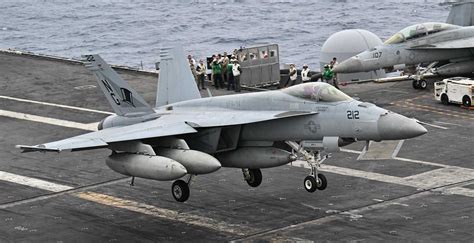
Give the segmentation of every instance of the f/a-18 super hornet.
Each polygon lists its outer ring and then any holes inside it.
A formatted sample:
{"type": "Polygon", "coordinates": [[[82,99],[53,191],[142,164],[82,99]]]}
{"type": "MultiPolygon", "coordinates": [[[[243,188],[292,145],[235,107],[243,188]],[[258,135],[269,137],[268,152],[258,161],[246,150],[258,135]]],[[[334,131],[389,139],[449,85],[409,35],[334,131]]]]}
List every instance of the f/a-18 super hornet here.
{"type": "MultiPolygon", "coordinates": [[[[337,73],[343,73],[364,72],[376,70],[383,68],[391,70],[395,65],[402,64],[410,66],[421,64],[428,64],[429,69],[435,74],[446,76],[452,76],[470,74],[474,73],[474,26],[465,27],[443,23],[430,22],[428,23],[416,24],[403,29],[386,40],[383,44],[358,54],[342,62],[334,67],[333,71],[337,73]]],[[[416,79],[413,84],[414,87],[424,89],[427,85],[426,81],[422,79],[416,79]]]]}
{"type": "Polygon", "coordinates": [[[416,121],[368,103],[357,101],[330,85],[322,82],[301,84],[281,90],[202,98],[181,48],[162,49],[156,104],[154,108],[145,102],[143,98],[97,55],[86,55],[85,66],[97,76],[98,83],[116,114],[107,117],[99,123],[97,131],[53,142],[33,146],[17,145],[24,152],[41,151],[45,152],[76,151],[103,148],[111,149],[111,154],[106,159],[106,163],[112,170],[128,176],[144,178],[162,181],[177,180],[172,184],[171,193],[178,202],[186,201],[190,194],[189,186],[194,176],[214,172],[223,167],[241,168],[245,179],[250,186],[257,187],[262,181],[261,169],[285,165],[299,157],[307,161],[311,167],[310,175],[304,179],[304,187],[309,192],[326,189],[327,178],[317,170],[326,156],[321,156],[321,152],[327,153],[339,150],[343,146],[359,140],[373,141],[406,139],[420,136],[428,131],[416,121]]]}

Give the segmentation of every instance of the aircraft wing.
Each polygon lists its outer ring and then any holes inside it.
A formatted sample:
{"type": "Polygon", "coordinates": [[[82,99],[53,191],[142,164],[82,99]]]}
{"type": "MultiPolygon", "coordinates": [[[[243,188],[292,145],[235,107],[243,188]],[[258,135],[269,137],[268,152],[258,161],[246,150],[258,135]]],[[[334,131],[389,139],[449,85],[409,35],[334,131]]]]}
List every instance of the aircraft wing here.
{"type": "Polygon", "coordinates": [[[445,41],[427,45],[423,45],[413,46],[408,49],[414,50],[418,50],[439,49],[463,49],[474,48],[474,37],[468,37],[470,38],[466,38],[455,40],[445,41]]]}
{"type": "Polygon", "coordinates": [[[78,150],[91,149],[107,147],[109,143],[154,138],[198,132],[195,129],[188,125],[183,121],[176,120],[171,117],[162,117],[157,119],[132,125],[126,126],[109,128],[95,132],[88,133],[58,141],[33,146],[17,145],[17,148],[21,149],[25,152],[41,151],[46,152],[59,152],[65,150],[77,151],[78,150]]]}
{"type": "Polygon", "coordinates": [[[21,145],[16,146],[26,152],[32,152],[36,151],[49,152],[60,152],[66,150],[74,151],[101,148],[107,147],[109,143],[146,139],[193,133],[198,131],[194,128],[215,127],[237,125],[248,124],[258,122],[312,114],[317,114],[317,112],[279,111],[247,111],[225,110],[210,111],[178,112],[164,115],[158,119],[127,126],[109,128],[95,132],[88,133],[58,141],[33,146],[21,145]]]}

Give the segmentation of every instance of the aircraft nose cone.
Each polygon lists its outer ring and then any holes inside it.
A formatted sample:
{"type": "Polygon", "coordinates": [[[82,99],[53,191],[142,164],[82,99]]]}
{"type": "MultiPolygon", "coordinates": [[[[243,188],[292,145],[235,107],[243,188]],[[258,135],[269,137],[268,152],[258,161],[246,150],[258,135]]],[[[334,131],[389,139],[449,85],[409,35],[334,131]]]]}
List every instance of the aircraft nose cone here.
{"type": "Polygon", "coordinates": [[[411,138],[419,136],[427,133],[427,130],[414,119],[411,119],[396,113],[388,113],[388,114],[380,116],[378,123],[378,127],[379,135],[382,140],[398,140],[411,138]]]}
{"type": "Polygon", "coordinates": [[[338,64],[333,67],[333,71],[336,73],[350,73],[361,72],[362,68],[362,63],[359,58],[352,57],[338,64]]]}

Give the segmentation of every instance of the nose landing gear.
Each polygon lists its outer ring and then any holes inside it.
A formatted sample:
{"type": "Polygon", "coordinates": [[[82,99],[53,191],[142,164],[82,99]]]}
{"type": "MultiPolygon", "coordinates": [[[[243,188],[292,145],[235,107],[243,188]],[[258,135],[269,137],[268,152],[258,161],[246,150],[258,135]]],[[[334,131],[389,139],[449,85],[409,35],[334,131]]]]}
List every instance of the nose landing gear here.
{"type": "Polygon", "coordinates": [[[317,190],[322,190],[326,189],[327,185],[327,180],[324,174],[318,172],[318,169],[327,157],[325,157],[321,159],[320,152],[316,152],[316,154],[311,153],[313,152],[308,152],[303,150],[305,153],[305,159],[311,168],[310,175],[307,176],[304,180],[304,188],[309,192],[314,192],[317,190]]]}
{"type": "Polygon", "coordinates": [[[307,162],[311,169],[310,174],[304,178],[304,188],[309,192],[314,192],[317,190],[322,190],[326,189],[327,185],[327,180],[324,174],[318,172],[318,168],[320,168],[322,163],[329,157],[327,156],[321,157],[321,152],[317,151],[313,152],[304,150],[297,142],[289,141],[285,142],[296,151],[294,153],[303,155],[303,159],[307,162]]]}

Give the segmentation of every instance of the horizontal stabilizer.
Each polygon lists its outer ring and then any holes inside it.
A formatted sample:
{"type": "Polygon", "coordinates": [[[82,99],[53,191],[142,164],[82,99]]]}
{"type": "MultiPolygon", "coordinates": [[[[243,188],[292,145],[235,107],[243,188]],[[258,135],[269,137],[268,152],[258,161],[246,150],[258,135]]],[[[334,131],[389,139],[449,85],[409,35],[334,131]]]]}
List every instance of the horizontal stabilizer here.
{"type": "Polygon", "coordinates": [[[60,152],[60,150],[58,149],[48,148],[43,147],[45,146],[35,146],[19,145],[14,146],[22,150],[22,153],[31,152],[38,152],[36,151],[45,152],[60,152]]]}

